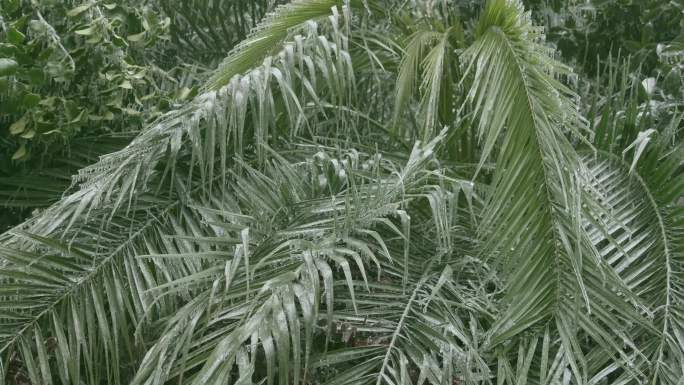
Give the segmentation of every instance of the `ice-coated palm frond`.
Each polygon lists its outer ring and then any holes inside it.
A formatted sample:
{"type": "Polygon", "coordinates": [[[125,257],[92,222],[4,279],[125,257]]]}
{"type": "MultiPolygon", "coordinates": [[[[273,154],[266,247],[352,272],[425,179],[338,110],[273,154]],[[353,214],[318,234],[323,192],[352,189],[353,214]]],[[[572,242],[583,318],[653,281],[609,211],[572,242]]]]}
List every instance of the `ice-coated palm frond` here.
{"type": "Polygon", "coordinates": [[[393,124],[395,131],[402,130],[406,131],[405,123],[399,118],[404,118],[407,114],[407,109],[411,113],[415,113],[418,126],[415,133],[397,132],[403,137],[412,135],[422,138],[428,138],[434,135],[440,126],[449,125],[453,123],[450,119],[454,116],[457,100],[462,92],[454,85],[458,76],[459,60],[458,55],[451,54],[457,49],[461,49],[464,43],[462,26],[457,18],[451,26],[443,26],[437,23],[422,22],[417,25],[415,31],[408,37],[396,79],[393,124]],[[420,101],[414,112],[411,106],[411,98],[416,90],[420,91],[420,101]]]}
{"type": "MultiPolygon", "coordinates": [[[[511,336],[541,320],[554,311],[558,285],[554,276],[571,265],[561,268],[563,256],[569,259],[577,254],[572,250],[557,250],[556,233],[567,229],[555,229],[555,222],[565,206],[569,212],[564,215],[572,230],[575,212],[572,208],[578,200],[578,161],[562,130],[565,111],[573,111],[566,95],[562,95],[553,74],[550,59],[530,34],[537,33],[525,18],[520,5],[507,1],[490,1],[479,24],[480,36],[465,54],[469,57],[473,81],[470,98],[480,118],[478,133],[484,147],[481,163],[494,153],[496,145],[500,146],[497,164],[502,169],[494,177],[494,194],[490,199],[481,228],[484,238],[492,237],[491,250],[500,250],[503,255],[512,254],[516,270],[525,275],[534,270],[531,283],[512,274],[511,289],[527,288],[528,296],[514,290],[512,313],[504,317],[510,326],[501,325],[503,337],[511,336]],[[525,228],[526,236],[510,232],[525,228]],[[563,196],[562,186],[567,188],[569,196],[563,196]],[[536,307],[530,308],[529,303],[537,303],[536,307]],[[555,94],[557,98],[548,98],[549,94],[555,94]],[[544,300],[535,296],[546,296],[544,300]]],[[[568,246],[576,245],[574,238],[568,246]]]]}
{"type": "Polygon", "coordinates": [[[480,227],[481,236],[488,244],[486,251],[496,253],[501,259],[499,263],[508,274],[506,299],[509,305],[492,329],[492,344],[502,343],[525,330],[534,329],[550,321],[559,334],[561,353],[579,383],[587,380],[587,367],[578,340],[580,332],[595,340],[611,354],[628,359],[620,344],[607,337],[609,330],[620,329],[622,321],[643,322],[630,307],[616,302],[617,297],[612,291],[620,287],[620,283],[599,258],[582,224],[588,206],[594,207],[585,187],[590,177],[565,134],[580,135],[584,129],[584,122],[578,111],[574,94],[556,78],[568,73],[568,69],[555,61],[550,50],[540,44],[541,30],[533,26],[517,1],[498,0],[488,2],[477,29],[477,40],[466,52],[469,73],[473,81],[469,97],[479,118],[478,133],[483,146],[482,162],[495,155],[497,166],[493,176],[492,188],[480,227]]]}
{"type": "MultiPolygon", "coordinates": [[[[330,15],[334,11],[337,19],[338,7],[351,3],[340,0],[296,0],[279,7],[273,12],[267,15],[246,40],[238,44],[220,65],[219,69],[209,81],[206,88],[216,90],[228,84],[235,75],[242,73],[253,67],[265,57],[273,53],[286,38],[292,29],[301,25],[330,15]]],[[[346,47],[337,47],[342,50],[346,47]]],[[[345,5],[344,9],[348,9],[345,5]]]]}
{"type": "Polygon", "coordinates": [[[679,176],[678,166],[684,158],[681,145],[671,149],[667,139],[659,138],[647,151],[634,171],[630,164],[610,154],[600,153],[598,159],[590,157],[586,158],[596,182],[596,186],[602,193],[606,205],[611,209],[612,215],[604,217],[604,227],[592,226],[590,233],[601,255],[617,272],[631,291],[643,299],[653,313],[653,323],[660,335],[656,338],[638,327],[629,334],[643,338],[643,351],[647,359],[637,360],[649,374],[648,384],[677,384],[683,376],[684,360],[683,342],[684,322],[681,311],[684,301],[684,253],[681,242],[684,225],[684,211],[676,202],[684,193],[684,183],[679,176]]]}
{"type": "MultiPolygon", "coordinates": [[[[161,195],[152,200],[141,198],[137,200],[136,208],[123,215],[111,216],[110,212],[101,210],[91,213],[94,222],[78,222],[78,231],[69,231],[67,241],[34,235],[16,230],[3,236],[0,252],[3,261],[2,274],[3,301],[1,349],[4,355],[22,363],[28,371],[28,376],[33,383],[51,383],[46,379],[59,378],[62,383],[78,383],[79,379],[91,383],[107,382],[117,384],[126,382],[127,373],[117,368],[126,363],[138,361],[140,352],[130,332],[135,325],[149,315],[162,316],[171,311],[170,304],[163,301],[153,305],[147,290],[170,279],[175,279],[192,273],[200,266],[194,261],[173,261],[169,264],[153,264],[134,257],[151,249],[178,252],[185,249],[183,244],[162,241],[160,231],[165,227],[190,229],[198,225],[184,220],[168,220],[162,225],[159,220],[178,212],[178,204],[161,195]],[[109,227],[104,231],[96,222],[109,220],[109,227]],[[53,360],[57,360],[56,370],[51,369],[53,360]]],[[[13,368],[7,367],[3,375],[14,375],[13,368]]]]}
{"type": "Polygon", "coordinates": [[[412,34],[409,41],[406,45],[404,54],[397,77],[396,86],[396,94],[394,112],[393,116],[394,126],[396,126],[400,115],[409,103],[409,101],[417,85],[416,75],[420,72],[421,61],[427,48],[442,36],[439,32],[428,30],[418,30],[412,34]]]}
{"type": "MultiPolygon", "coordinates": [[[[452,267],[468,270],[436,248],[433,263],[440,266],[423,270],[421,249],[439,245],[410,235],[412,203],[418,200],[427,201],[424,192],[440,187],[430,185],[436,175],[427,171],[438,138],[425,146],[416,146],[403,167],[391,160],[356,152],[338,158],[310,146],[290,160],[278,157],[261,170],[249,168],[226,195],[196,204],[195,210],[216,233],[200,242],[214,246],[213,261],[206,270],[159,287],[155,292],[158,296],[176,296],[199,289],[200,293],[169,320],[165,331],[143,361],[134,384],[154,384],[165,379],[181,378],[192,384],[223,384],[227,375],[234,372],[236,383],[249,383],[265,375],[264,380],[298,384],[310,378],[325,378],[323,361],[344,362],[344,352],[324,348],[335,345],[335,331],[343,327],[359,330],[358,339],[366,328],[374,356],[374,366],[365,365],[364,382],[393,383],[385,379],[396,375],[395,355],[400,346],[413,369],[417,368],[434,383],[442,375],[435,366],[438,361],[448,368],[468,357],[477,357],[477,346],[451,307],[469,289],[449,282],[452,267]],[[396,304],[402,311],[392,327],[376,323],[373,296],[399,294],[396,304]],[[429,357],[429,351],[435,343],[442,345],[449,357],[439,361],[429,357]],[[399,339],[407,338],[407,328],[419,334],[411,348],[399,339]],[[448,341],[439,342],[435,339],[443,329],[451,333],[448,341]],[[469,341],[465,351],[459,344],[469,341]]],[[[489,369],[480,357],[472,364],[481,379],[489,369]]],[[[142,257],[154,259],[189,258],[193,256],[156,254],[142,257]]],[[[472,312],[486,312],[487,305],[473,300],[472,312]]],[[[464,181],[453,180],[456,191],[464,181]]]]}

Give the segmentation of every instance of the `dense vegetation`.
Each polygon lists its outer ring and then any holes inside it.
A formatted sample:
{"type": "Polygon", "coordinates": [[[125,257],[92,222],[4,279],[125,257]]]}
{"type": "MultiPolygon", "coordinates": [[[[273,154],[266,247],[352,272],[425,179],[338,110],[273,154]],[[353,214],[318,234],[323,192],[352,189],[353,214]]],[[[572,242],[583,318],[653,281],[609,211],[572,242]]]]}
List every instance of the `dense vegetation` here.
{"type": "Polygon", "coordinates": [[[0,0],[0,380],[0,384],[100,385],[225,384],[661,384],[682,385],[684,363],[684,3],[664,0],[291,0],[150,0],[146,1],[0,0]]]}

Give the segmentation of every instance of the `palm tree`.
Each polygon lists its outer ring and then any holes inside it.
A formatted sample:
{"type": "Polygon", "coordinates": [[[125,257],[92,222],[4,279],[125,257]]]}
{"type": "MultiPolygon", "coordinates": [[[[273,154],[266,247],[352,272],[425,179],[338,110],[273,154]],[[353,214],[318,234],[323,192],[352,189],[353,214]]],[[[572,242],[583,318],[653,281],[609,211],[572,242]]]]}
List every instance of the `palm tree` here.
{"type": "Polygon", "coordinates": [[[234,47],[192,101],[160,117],[123,148],[80,170],[70,191],[44,211],[0,236],[0,342],[2,379],[8,384],[253,384],[681,384],[684,373],[684,208],[677,202],[684,193],[681,115],[666,115],[647,130],[631,124],[618,126],[606,119],[614,105],[608,100],[589,108],[568,84],[575,76],[543,41],[543,34],[517,0],[488,0],[486,5],[412,2],[383,0],[293,0],[265,16],[256,29],[234,47]]]}

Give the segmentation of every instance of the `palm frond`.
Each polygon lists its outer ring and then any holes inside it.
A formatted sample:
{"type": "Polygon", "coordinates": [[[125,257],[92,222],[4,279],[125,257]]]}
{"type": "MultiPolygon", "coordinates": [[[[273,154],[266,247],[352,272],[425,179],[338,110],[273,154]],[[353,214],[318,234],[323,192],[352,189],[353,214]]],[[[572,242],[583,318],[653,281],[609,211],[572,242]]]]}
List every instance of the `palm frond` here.
{"type": "MultiPolygon", "coordinates": [[[[424,139],[432,137],[440,126],[451,125],[460,93],[459,87],[453,87],[459,66],[458,55],[451,55],[456,49],[463,45],[463,31],[459,21],[455,20],[452,26],[432,25],[426,22],[418,24],[417,30],[411,34],[405,47],[397,76],[395,90],[395,100],[393,116],[393,126],[396,131],[403,123],[399,119],[405,116],[407,109],[413,113],[410,102],[417,87],[422,95],[416,112],[419,119],[417,130],[419,137],[424,139]]],[[[399,132],[400,136],[407,136],[412,133],[403,133],[399,132]]]]}
{"type": "MultiPolygon", "coordinates": [[[[445,256],[442,267],[446,273],[429,269],[428,275],[409,259],[406,226],[395,224],[391,217],[409,218],[404,208],[431,178],[425,172],[426,163],[434,153],[437,139],[422,147],[416,146],[403,169],[399,170],[394,162],[357,153],[345,155],[339,160],[319,150],[294,163],[278,157],[259,172],[247,166],[245,177],[236,176],[235,190],[227,196],[197,205],[198,212],[220,232],[205,240],[214,240],[217,249],[225,249],[222,239],[237,239],[232,252],[216,253],[217,263],[189,279],[185,277],[159,288],[159,295],[174,295],[199,287],[203,291],[171,318],[163,335],[147,355],[135,380],[134,384],[152,384],[159,380],[183,377],[195,384],[221,383],[237,366],[236,381],[253,381],[258,374],[270,383],[277,377],[284,384],[290,378],[295,384],[318,372],[321,363],[339,352],[328,353],[320,347],[333,344],[334,325],[351,322],[352,328],[374,302],[364,291],[372,289],[392,292],[396,290],[413,299],[407,301],[404,318],[424,314],[428,301],[439,302],[439,287],[449,284],[445,256]],[[397,287],[377,282],[372,271],[379,276],[404,276],[397,287]],[[365,170],[368,166],[375,178],[369,180],[365,170]],[[265,368],[260,366],[258,356],[266,358],[265,368]],[[342,269],[339,281],[333,268],[342,269]],[[429,291],[428,279],[435,288],[429,291]]],[[[387,357],[382,364],[368,370],[376,370],[373,381],[384,381],[391,363],[387,357]]],[[[395,345],[406,322],[399,319],[394,335],[395,345]]],[[[395,354],[395,346],[375,350],[386,357],[395,354]]],[[[428,357],[415,356],[411,358],[419,368],[428,357]]],[[[373,338],[384,339],[384,327],[373,332],[373,338]]],[[[148,258],[176,258],[172,255],[157,254],[148,258]]],[[[432,344],[437,332],[423,336],[432,344]]],[[[480,360],[480,370],[486,370],[486,365],[480,360]]],[[[458,341],[450,341],[452,348],[458,346],[458,341]]]]}
{"type": "MultiPolygon", "coordinates": [[[[135,362],[140,353],[129,330],[150,313],[163,314],[169,311],[167,303],[152,304],[146,290],[171,279],[192,273],[198,266],[192,261],[176,261],[164,266],[156,265],[164,274],[155,273],[155,265],[134,258],[151,245],[175,252],[181,246],[160,240],[159,218],[172,212],[177,205],[171,204],[159,211],[148,209],[153,202],[158,203],[159,199],[151,201],[141,198],[136,208],[126,215],[112,217],[109,228],[104,231],[96,225],[79,223],[77,232],[72,232],[68,243],[15,230],[4,236],[1,251],[3,262],[3,289],[2,350],[6,356],[15,355],[30,368],[30,361],[38,362],[40,369],[40,378],[29,370],[29,376],[34,383],[45,383],[44,378],[59,378],[64,383],[72,383],[80,378],[95,383],[105,381],[117,384],[126,382],[126,374],[118,369],[122,362],[135,362]],[[45,355],[45,348],[57,361],[58,377],[51,370],[52,366],[45,355]]],[[[110,217],[110,213],[99,211],[93,217],[110,217]]],[[[184,223],[187,229],[198,225],[184,223]]],[[[176,224],[172,221],[167,224],[173,228],[176,224]]]]}
{"type": "Polygon", "coordinates": [[[418,75],[422,57],[424,56],[424,51],[440,38],[440,33],[429,30],[417,30],[411,37],[404,50],[404,54],[397,77],[396,86],[396,94],[393,118],[393,124],[396,128],[401,113],[408,105],[411,97],[417,85],[416,73],[418,75]]]}
{"type": "MultiPolygon", "coordinates": [[[[596,240],[602,258],[607,260],[624,281],[629,290],[640,296],[654,313],[654,325],[660,333],[659,338],[645,337],[642,349],[647,358],[639,360],[650,375],[649,383],[676,384],[682,376],[683,360],[681,337],[684,323],[679,309],[684,298],[683,257],[680,239],[684,224],[682,208],[675,203],[684,193],[684,185],[678,175],[683,155],[681,145],[673,150],[668,148],[667,141],[659,140],[640,163],[639,171],[632,171],[631,165],[613,155],[602,153],[599,159],[587,158],[591,171],[596,177],[597,187],[603,191],[606,203],[614,215],[606,217],[608,233],[595,226],[591,231],[591,237],[596,240]],[[607,236],[615,241],[608,243],[607,236]]],[[[642,336],[649,334],[637,328],[629,335],[642,336]]]]}
{"type": "Polygon", "coordinates": [[[489,1],[478,25],[476,42],[465,53],[473,83],[469,97],[479,118],[478,134],[483,146],[482,163],[495,153],[497,165],[492,182],[493,192],[488,199],[480,229],[481,235],[488,245],[487,252],[495,252],[504,259],[500,263],[504,271],[510,271],[506,296],[508,306],[492,329],[492,344],[501,344],[525,330],[537,329],[553,317],[552,325],[559,334],[562,354],[577,382],[587,381],[587,364],[578,341],[579,330],[605,348],[608,353],[627,362],[628,356],[619,345],[606,338],[609,330],[619,329],[627,322],[645,323],[634,310],[615,302],[617,298],[612,291],[622,286],[599,258],[582,225],[587,206],[595,207],[585,187],[590,178],[566,135],[566,131],[576,136],[583,134],[585,123],[579,114],[575,95],[556,78],[569,73],[568,69],[554,60],[549,49],[540,44],[541,30],[532,26],[519,1],[489,1]]]}
{"type": "MultiPolygon", "coordinates": [[[[333,18],[338,18],[337,8],[346,4],[340,0],[298,0],[278,7],[274,12],[267,15],[264,19],[249,36],[234,48],[221,64],[215,74],[208,82],[206,88],[210,90],[216,90],[228,84],[235,75],[243,73],[256,65],[265,57],[278,51],[279,47],[286,38],[293,28],[300,26],[307,22],[314,22],[318,19],[334,14],[333,18]]],[[[347,50],[345,46],[337,48],[347,50]]],[[[347,9],[346,5],[343,9],[347,9]]]]}

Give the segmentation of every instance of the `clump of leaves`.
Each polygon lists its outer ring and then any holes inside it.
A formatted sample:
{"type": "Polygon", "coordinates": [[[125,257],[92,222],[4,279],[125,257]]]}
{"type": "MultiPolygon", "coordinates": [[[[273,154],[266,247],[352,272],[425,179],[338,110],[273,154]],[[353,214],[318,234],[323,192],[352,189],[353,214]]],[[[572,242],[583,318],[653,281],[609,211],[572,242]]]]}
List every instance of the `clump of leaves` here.
{"type": "MultiPolygon", "coordinates": [[[[170,104],[190,94],[178,95],[179,85],[169,68],[163,69],[156,65],[154,55],[142,54],[146,50],[154,50],[168,40],[169,21],[151,8],[140,9],[126,3],[103,3],[89,2],[76,6],[71,2],[51,2],[29,3],[12,0],[3,0],[0,17],[0,55],[3,70],[0,74],[0,132],[12,142],[6,149],[14,149],[10,154],[11,160],[20,161],[34,157],[55,141],[62,143],[78,135],[94,135],[131,130],[168,109],[170,104]],[[172,88],[167,87],[168,82],[174,84],[172,88]]],[[[7,165],[7,155],[3,155],[1,161],[7,165]]]]}

